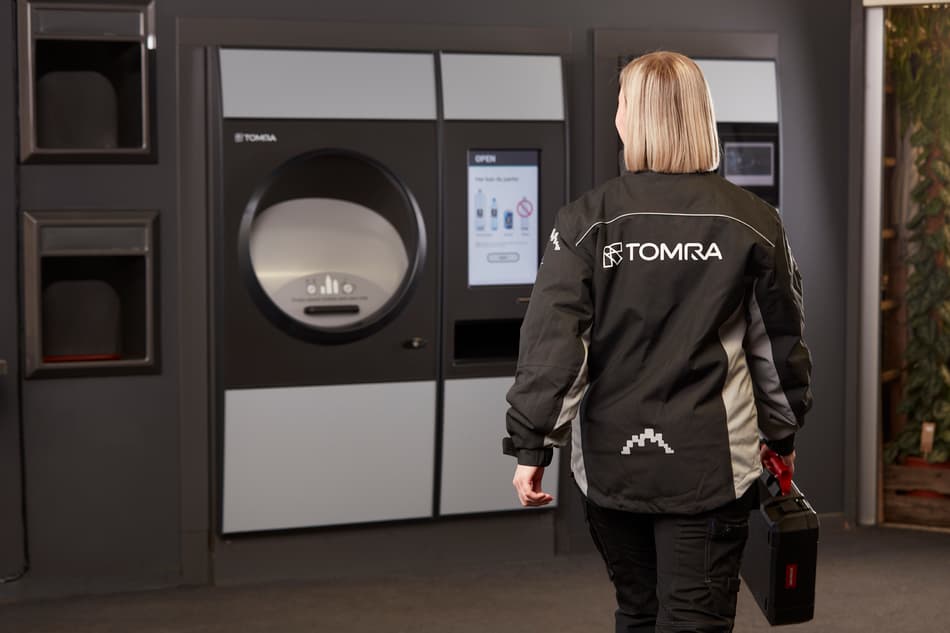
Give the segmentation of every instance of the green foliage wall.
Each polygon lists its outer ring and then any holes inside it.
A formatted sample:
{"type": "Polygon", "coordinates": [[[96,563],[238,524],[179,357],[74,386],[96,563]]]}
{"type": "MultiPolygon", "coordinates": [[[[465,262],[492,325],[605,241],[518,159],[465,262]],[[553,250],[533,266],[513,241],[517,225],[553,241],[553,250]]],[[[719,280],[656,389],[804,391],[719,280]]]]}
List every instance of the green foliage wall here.
{"type": "Polygon", "coordinates": [[[908,223],[908,276],[906,297],[908,340],[905,356],[905,388],[900,410],[907,414],[908,426],[885,448],[885,459],[892,462],[903,456],[920,454],[921,423],[929,420],[938,424],[934,449],[928,457],[932,463],[950,460],[950,301],[950,123],[950,5],[931,5],[890,10],[888,22],[888,58],[901,119],[901,132],[912,131],[911,142],[916,152],[917,183],[911,195],[916,208],[908,223]]]}

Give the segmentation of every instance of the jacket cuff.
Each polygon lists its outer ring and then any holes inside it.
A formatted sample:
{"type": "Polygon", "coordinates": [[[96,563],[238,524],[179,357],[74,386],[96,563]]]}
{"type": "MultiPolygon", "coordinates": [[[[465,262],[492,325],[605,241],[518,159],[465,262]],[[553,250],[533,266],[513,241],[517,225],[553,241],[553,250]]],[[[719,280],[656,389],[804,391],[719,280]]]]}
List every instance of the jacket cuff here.
{"type": "Polygon", "coordinates": [[[548,447],[539,449],[527,449],[515,447],[514,443],[510,437],[504,438],[502,447],[504,454],[516,457],[519,465],[544,467],[549,466],[553,458],[553,448],[548,447]]]}
{"type": "Polygon", "coordinates": [[[795,449],[795,433],[779,440],[766,440],[766,445],[773,451],[782,457],[790,455],[795,449]]]}

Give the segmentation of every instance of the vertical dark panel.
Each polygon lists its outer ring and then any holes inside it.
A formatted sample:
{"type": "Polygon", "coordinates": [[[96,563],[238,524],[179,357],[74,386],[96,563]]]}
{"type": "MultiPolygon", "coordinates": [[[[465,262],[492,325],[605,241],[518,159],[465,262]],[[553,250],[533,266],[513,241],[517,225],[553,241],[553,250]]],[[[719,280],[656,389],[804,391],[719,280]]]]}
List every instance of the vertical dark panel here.
{"type": "Polygon", "coordinates": [[[796,12],[786,3],[787,16],[779,32],[779,62],[780,110],[782,118],[783,175],[782,213],[789,239],[803,275],[805,287],[806,337],[812,351],[814,367],[813,378],[814,405],[796,442],[799,459],[796,478],[819,512],[842,512],[844,505],[844,396],[845,338],[849,325],[845,319],[847,230],[848,222],[848,99],[849,5],[808,1],[796,12]]]}
{"type": "MultiPolygon", "coordinates": [[[[181,349],[194,351],[190,354],[181,354],[178,377],[180,405],[179,422],[180,434],[181,582],[190,585],[205,584],[211,579],[211,564],[209,548],[209,533],[212,523],[210,465],[212,446],[209,429],[212,393],[207,357],[210,284],[207,273],[209,240],[208,221],[190,222],[186,216],[181,221],[179,262],[197,262],[192,271],[192,283],[183,285],[180,290],[181,349]]],[[[198,48],[185,51],[180,63],[180,85],[183,94],[191,94],[192,98],[179,100],[177,113],[183,138],[202,138],[205,134],[207,90],[205,49],[198,48]]],[[[180,169],[185,173],[201,174],[200,178],[184,179],[180,182],[178,203],[179,213],[189,210],[193,213],[205,208],[209,196],[206,189],[208,148],[205,143],[196,143],[191,151],[180,154],[180,169]]]]}
{"type": "Polygon", "coordinates": [[[0,6],[0,71],[0,127],[0,298],[0,366],[0,579],[11,579],[25,572],[24,530],[22,508],[21,453],[18,375],[19,370],[17,333],[18,329],[17,300],[17,228],[15,166],[16,137],[15,130],[16,92],[14,88],[14,4],[9,2],[0,6]]]}

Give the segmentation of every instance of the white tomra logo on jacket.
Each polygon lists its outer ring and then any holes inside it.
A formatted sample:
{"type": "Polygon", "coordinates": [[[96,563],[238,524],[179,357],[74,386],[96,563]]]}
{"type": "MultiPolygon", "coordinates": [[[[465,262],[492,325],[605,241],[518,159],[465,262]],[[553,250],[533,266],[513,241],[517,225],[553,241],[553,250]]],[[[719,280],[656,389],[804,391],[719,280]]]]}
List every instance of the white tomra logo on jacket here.
{"type": "Polygon", "coordinates": [[[559,237],[560,237],[558,229],[553,229],[551,233],[549,238],[550,242],[554,245],[554,250],[557,251],[561,250],[559,242],[559,237]]]}
{"type": "Polygon", "coordinates": [[[612,268],[625,261],[686,261],[707,261],[711,259],[724,260],[718,245],[714,242],[707,245],[700,243],[678,243],[674,244],[643,242],[615,242],[604,247],[603,254],[603,268],[612,268]]]}

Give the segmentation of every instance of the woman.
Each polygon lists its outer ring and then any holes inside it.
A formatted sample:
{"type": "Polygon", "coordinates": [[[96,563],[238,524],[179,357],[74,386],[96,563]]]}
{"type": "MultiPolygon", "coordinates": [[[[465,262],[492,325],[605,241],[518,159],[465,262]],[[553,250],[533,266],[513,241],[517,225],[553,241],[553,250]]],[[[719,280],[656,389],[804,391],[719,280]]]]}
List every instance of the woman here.
{"type": "Polygon", "coordinates": [[[655,52],[632,61],[622,70],[616,122],[627,171],[559,211],[524,321],[516,381],[510,392],[504,451],[519,460],[513,483],[524,506],[542,506],[553,500],[541,487],[543,468],[551,462],[552,448],[572,441],[571,467],[575,482],[584,495],[590,531],[617,591],[616,631],[732,631],[740,563],[765,446],[794,466],[794,436],[811,404],[809,352],[804,342],[801,280],[777,210],[716,174],[721,156],[712,103],[702,71],[692,60],[671,52],[655,52]]]}

